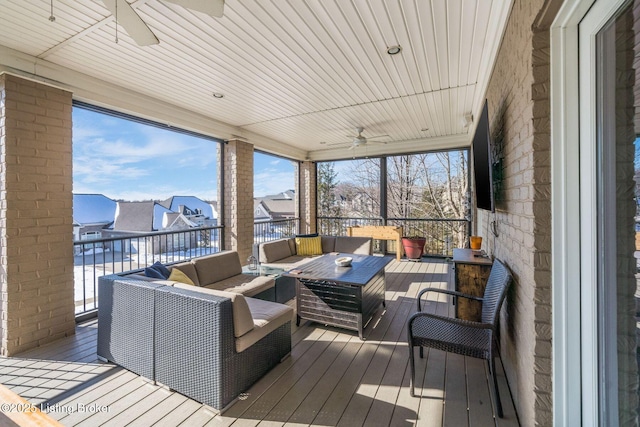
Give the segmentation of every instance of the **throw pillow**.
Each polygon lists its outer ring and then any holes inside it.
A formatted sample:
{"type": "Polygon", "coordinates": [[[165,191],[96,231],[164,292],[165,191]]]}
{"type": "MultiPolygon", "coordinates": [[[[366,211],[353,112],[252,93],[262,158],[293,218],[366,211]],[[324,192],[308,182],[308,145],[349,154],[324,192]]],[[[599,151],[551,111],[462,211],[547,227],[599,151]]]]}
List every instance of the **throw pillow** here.
{"type": "Polygon", "coordinates": [[[322,255],[322,250],[321,237],[307,237],[306,238],[298,237],[295,238],[297,255],[305,256],[314,255],[322,255]]]}
{"type": "Polygon", "coordinates": [[[171,271],[170,275],[168,278],[168,280],[187,284],[191,285],[195,285],[191,279],[184,273],[180,270],[174,267],[171,271]]]}
{"type": "Polygon", "coordinates": [[[170,271],[161,263],[158,261],[152,265],[146,268],[145,268],[144,272],[145,276],[152,278],[161,279],[166,279],[170,276],[170,271]]]}
{"type": "Polygon", "coordinates": [[[163,264],[159,261],[156,261],[151,267],[155,269],[160,272],[163,276],[164,279],[167,279],[170,275],[170,270],[163,264]]]}

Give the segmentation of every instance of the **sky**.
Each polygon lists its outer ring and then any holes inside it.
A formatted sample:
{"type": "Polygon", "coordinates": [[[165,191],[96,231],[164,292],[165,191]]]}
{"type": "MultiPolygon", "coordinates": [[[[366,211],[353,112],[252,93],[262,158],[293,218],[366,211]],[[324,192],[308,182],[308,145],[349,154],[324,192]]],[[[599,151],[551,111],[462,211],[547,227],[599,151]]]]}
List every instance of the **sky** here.
{"type": "MultiPolygon", "coordinates": [[[[195,196],[208,201],[217,199],[217,142],[142,124],[80,108],[74,106],[73,113],[73,193],[102,194],[113,199],[134,200],[163,200],[175,195],[182,196],[195,196]]],[[[294,188],[294,165],[288,159],[257,153],[254,157],[254,197],[274,194],[294,188]]]]}

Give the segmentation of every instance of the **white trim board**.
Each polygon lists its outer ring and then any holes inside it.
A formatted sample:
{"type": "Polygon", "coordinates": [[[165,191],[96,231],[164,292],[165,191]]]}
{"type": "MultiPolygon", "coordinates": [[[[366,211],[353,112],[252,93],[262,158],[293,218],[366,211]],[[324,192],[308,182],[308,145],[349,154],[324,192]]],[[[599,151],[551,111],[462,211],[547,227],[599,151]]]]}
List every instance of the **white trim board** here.
{"type": "Polygon", "coordinates": [[[551,28],[552,204],[552,233],[553,375],[553,393],[554,425],[571,425],[598,426],[600,409],[598,396],[597,321],[595,231],[596,218],[595,177],[595,36],[626,0],[565,0],[551,28]]]}

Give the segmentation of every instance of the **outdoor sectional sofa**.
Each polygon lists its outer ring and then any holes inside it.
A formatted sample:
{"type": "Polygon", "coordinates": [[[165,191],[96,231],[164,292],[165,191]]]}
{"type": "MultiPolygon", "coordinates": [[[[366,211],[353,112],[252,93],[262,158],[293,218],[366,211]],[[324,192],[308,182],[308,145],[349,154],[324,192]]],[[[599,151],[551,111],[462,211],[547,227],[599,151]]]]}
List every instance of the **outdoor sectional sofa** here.
{"type": "MultiPolygon", "coordinates": [[[[299,255],[296,243],[296,237],[288,238],[271,241],[259,244],[257,250],[259,262],[264,265],[276,268],[280,268],[287,271],[298,267],[314,257],[311,255],[299,255]]],[[[341,253],[367,255],[372,255],[373,247],[372,239],[368,237],[328,236],[320,236],[322,253],[317,255],[337,252],[341,253]]]]}
{"type": "Polygon", "coordinates": [[[266,276],[258,276],[250,274],[244,274],[238,253],[234,251],[225,251],[213,254],[195,258],[191,260],[167,266],[169,270],[177,269],[183,272],[197,286],[212,289],[243,294],[244,296],[257,298],[274,302],[274,279],[266,276]]]}
{"type": "Polygon", "coordinates": [[[226,252],[190,262],[195,268],[179,264],[170,268],[179,268],[190,277],[188,271],[199,281],[194,285],[166,280],[150,279],[138,274],[102,276],[99,280],[98,344],[97,353],[101,359],[115,363],[135,373],[157,382],[220,411],[230,405],[236,398],[291,352],[291,324],[293,309],[286,305],[247,296],[258,296],[274,286],[273,282],[240,283],[242,278],[225,277],[224,270],[233,271],[229,267],[230,260],[239,258],[236,252],[226,252]],[[209,287],[197,286],[204,282],[209,287]],[[206,264],[207,271],[202,270],[206,264]]]}

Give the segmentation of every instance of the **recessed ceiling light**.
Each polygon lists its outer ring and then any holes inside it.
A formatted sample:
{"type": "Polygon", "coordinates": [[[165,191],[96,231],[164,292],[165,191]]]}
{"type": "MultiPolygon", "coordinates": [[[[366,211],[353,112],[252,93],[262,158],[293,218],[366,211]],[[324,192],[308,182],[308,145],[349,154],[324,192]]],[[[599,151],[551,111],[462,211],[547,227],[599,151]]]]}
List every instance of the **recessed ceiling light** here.
{"type": "Polygon", "coordinates": [[[426,127],[424,128],[422,128],[421,131],[424,132],[428,131],[430,129],[426,127]]]}
{"type": "Polygon", "coordinates": [[[395,55],[401,52],[402,49],[400,45],[393,45],[395,46],[388,47],[387,52],[390,55],[395,55]]]}
{"type": "Polygon", "coordinates": [[[319,144],[326,144],[326,141],[320,141],[319,144]]]}
{"type": "Polygon", "coordinates": [[[212,93],[213,97],[220,99],[224,97],[224,94],[216,92],[212,93]]]}

